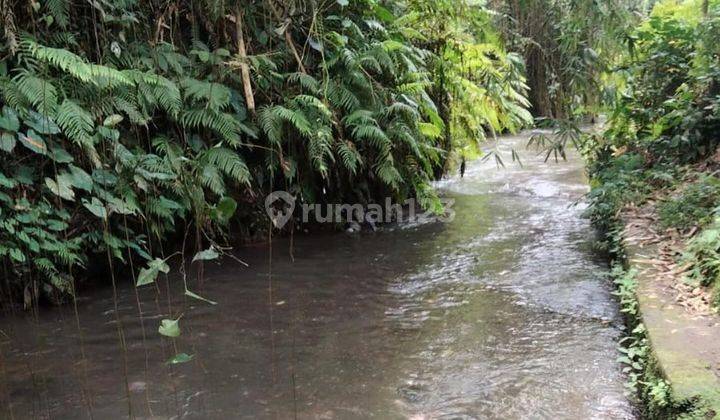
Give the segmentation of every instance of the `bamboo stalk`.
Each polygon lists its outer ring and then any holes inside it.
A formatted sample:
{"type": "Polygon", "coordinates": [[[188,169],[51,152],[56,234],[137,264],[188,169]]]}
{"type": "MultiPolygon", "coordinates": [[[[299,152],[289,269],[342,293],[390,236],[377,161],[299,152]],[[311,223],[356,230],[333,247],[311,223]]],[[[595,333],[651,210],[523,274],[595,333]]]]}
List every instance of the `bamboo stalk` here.
{"type": "Polygon", "coordinates": [[[255,113],[255,105],[254,96],[251,83],[250,72],[249,66],[247,62],[247,55],[242,24],[243,24],[243,12],[239,9],[237,10],[235,18],[237,36],[238,52],[240,59],[240,68],[247,108],[251,113],[255,113]]]}

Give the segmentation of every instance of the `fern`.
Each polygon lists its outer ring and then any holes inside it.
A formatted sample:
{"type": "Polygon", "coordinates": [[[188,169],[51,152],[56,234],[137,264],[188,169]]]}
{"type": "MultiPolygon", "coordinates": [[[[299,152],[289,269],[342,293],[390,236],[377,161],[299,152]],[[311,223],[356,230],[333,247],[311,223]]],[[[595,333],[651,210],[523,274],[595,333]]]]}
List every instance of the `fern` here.
{"type": "Polygon", "coordinates": [[[406,122],[410,123],[414,123],[419,120],[419,114],[416,108],[402,102],[395,102],[386,108],[384,113],[385,117],[389,118],[395,116],[399,116],[403,118],[406,122]]]}
{"type": "Polygon", "coordinates": [[[207,163],[216,167],[231,179],[237,182],[248,184],[250,181],[250,173],[245,163],[235,151],[224,147],[213,147],[204,152],[201,158],[202,161],[207,163]]]}
{"type": "Polygon", "coordinates": [[[196,102],[200,102],[209,108],[214,111],[219,111],[226,107],[230,103],[231,93],[227,87],[221,84],[208,82],[189,78],[185,78],[181,83],[186,97],[192,101],[196,102]]]}
{"type": "Polygon", "coordinates": [[[409,147],[412,152],[414,156],[423,159],[424,153],[419,149],[418,143],[416,139],[412,134],[408,127],[402,124],[397,124],[392,126],[388,133],[390,138],[398,141],[398,143],[404,144],[409,147]]]}
{"type": "Polygon", "coordinates": [[[19,91],[35,108],[39,112],[46,115],[53,115],[57,104],[57,99],[58,95],[57,90],[53,84],[49,81],[38,77],[28,72],[22,72],[13,80],[17,85],[19,91]]]}
{"type": "Polygon", "coordinates": [[[179,88],[174,83],[160,75],[148,72],[126,71],[125,73],[132,82],[137,86],[139,91],[151,107],[158,106],[172,116],[177,116],[182,108],[182,100],[179,88]]]}
{"type": "MultiPolygon", "coordinates": [[[[386,72],[391,75],[395,75],[397,72],[397,67],[391,55],[394,50],[398,47],[398,43],[393,40],[387,40],[380,42],[373,45],[369,52],[369,56],[374,58],[380,68],[379,73],[386,72]]],[[[400,46],[401,50],[404,46],[400,46]]]]}
{"type": "Polygon", "coordinates": [[[232,145],[239,144],[240,130],[239,124],[235,118],[231,115],[226,113],[222,113],[206,108],[189,110],[182,112],[180,117],[180,121],[183,126],[187,128],[196,129],[202,127],[212,130],[219,134],[223,139],[232,145]]]}
{"type": "Polygon", "coordinates": [[[333,161],[331,138],[331,134],[329,130],[325,129],[326,130],[319,130],[316,135],[312,136],[309,140],[308,153],[315,169],[324,177],[327,175],[328,169],[328,161],[333,161]]]}
{"type": "Polygon", "coordinates": [[[183,227],[197,227],[201,241],[222,242],[224,223],[217,217],[220,198],[230,209],[231,196],[256,197],[271,186],[282,186],[309,200],[358,199],[372,203],[392,190],[399,199],[415,194],[427,206],[435,205],[429,179],[444,166],[448,149],[460,150],[474,132],[473,140],[487,128],[516,129],[529,120],[521,60],[505,60],[505,47],[483,45],[490,40],[477,26],[483,5],[464,8],[473,18],[460,22],[450,15],[447,25],[426,26],[424,6],[434,10],[454,2],[411,1],[329,2],[327,7],[314,7],[307,1],[235,2],[204,0],[192,4],[170,3],[158,9],[150,2],[123,0],[75,4],[69,0],[49,0],[37,2],[0,1],[7,45],[0,74],[0,190],[0,257],[5,258],[9,283],[21,292],[31,277],[45,279],[40,290],[64,289],[69,274],[99,251],[122,260],[135,253],[152,261],[148,250],[157,248],[183,217],[183,227]],[[442,26],[446,53],[442,58],[413,45],[435,46],[442,26]],[[250,86],[233,64],[240,58],[253,67],[250,86]],[[240,24],[246,45],[246,57],[232,57],[238,49],[239,34],[234,24],[240,24]],[[429,92],[453,108],[450,119],[434,105],[429,92]],[[438,69],[445,71],[447,92],[439,92],[438,69]],[[246,108],[248,93],[255,98],[256,110],[246,108]],[[288,12],[293,21],[287,29],[282,22],[288,12]],[[14,16],[29,18],[16,28],[14,16]],[[453,143],[444,144],[448,131],[453,143]]]}
{"type": "Polygon", "coordinates": [[[396,190],[398,190],[400,185],[402,181],[402,177],[399,172],[395,167],[391,158],[388,154],[381,161],[375,168],[375,172],[382,181],[387,185],[396,190]]]}
{"type": "Polygon", "coordinates": [[[56,118],[58,124],[61,128],[64,134],[70,139],[78,144],[88,147],[93,145],[91,134],[94,127],[92,117],[88,112],[76,103],[67,98],[59,107],[57,111],[56,118]]]}
{"type": "Polygon", "coordinates": [[[282,124],[289,123],[302,135],[308,139],[313,133],[311,126],[305,115],[300,110],[293,110],[280,105],[261,107],[259,119],[261,126],[271,142],[278,144],[281,142],[282,124]]]}
{"type": "Polygon", "coordinates": [[[349,114],[343,118],[343,124],[347,126],[358,125],[365,125],[376,124],[376,120],[375,120],[371,111],[367,110],[358,110],[350,114],[349,114]]]}
{"type": "MultiPolygon", "coordinates": [[[[114,110],[126,114],[131,122],[134,124],[143,125],[147,124],[150,117],[142,113],[141,112],[133,101],[128,100],[122,97],[117,96],[111,98],[111,102],[114,110]]],[[[109,114],[109,112],[105,112],[104,114],[109,114]]]]}
{"type": "Polygon", "coordinates": [[[0,92],[7,105],[16,110],[22,112],[28,102],[24,94],[20,90],[17,84],[8,78],[0,77],[0,92]]]}
{"type": "Polygon", "coordinates": [[[146,74],[144,79],[145,83],[151,84],[154,87],[153,92],[158,103],[161,107],[163,109],[171,115],[176,116],[180,111],[182,103],[180,92],[176,85],[164,77],[152,74],[146,74]]]}
{"type": "Polygon", "coordinates": [[[312,94],[317,94],[320,90],[320,83],[312,76],[305,73],[297,72],[293,73],[286,74],[286,80],[290,83],[295,83],[301,86],[305,90],[312,94]]]}
{"type": "Polygon", "coordinates": [[[87,83],[92,83],[99,86],[133,85],[132,80],[125,74],[115,69],[100,65],[90,64],[77,55],[65,49],[52,48],[43,46],[29,39],[26,39],[21,42],[21,47],[27,51],[34,58],[57,67],[76,78],[87,83]]]}
{"type": "Polygon", "coordinates": [[[330,102],[336,107],[348,112],[352,112],[356,110],[360,107],[360,101],[348,88],[336,83],[332,82],[328,84],[327,96],[330,102]]]}
{"type": "Polygon", "coordinates": [[[270,142],[276,145],[280,145],[282,138],[281,139],[282,131],[282,125],[283,121],[273,112],[274,108],[273,106],[263,106],[259,111],[259,116],[258,118],[262,129],[270,142]]]}
{"type": "Polygon", "coordinates": [[[389,153],[391,146],[390,140],[385,132],[379,127],[375,125],[358,125],[352,128],[353,137],[358,140],[366,142],[382,153],[389,153]]]}
{"type": "Polygon", "coordinates": [[[344,168],[354,174],[358,171],[359,166],[362,162],[362,158],[360,154],[356,148],[351,142],[347,141],[341,141],[336,144],[337,154],[339,155],[344,168]]]}
{"type": "Polygon", "coordinates": [[[279,119],[283,120],[289,123],[299,132],[304,136],[308,137],[312,135],[312,128],[306,116],[301,111],[289,109],[283,106],[277,106],[272,109],[279,119]]]}
{"type": "Polygon", "coordinates": [[[69,23],[69,0],[47,0],[46,5],[50,13],[53,17],[56,22],[63,28],[67,27],[69,23]]]}
{"type": "Polygon", "coordinates": [[[224,195],[226,191],[225,184],[222,179],[222,175],[217,167],[210,165],[206,165],[200,168],[201,173],[200,178],[203,185],[208,188],[214,193],[218,195],[224,195]]]}
{"type": "Polygon", "coordinates": [[[294,107],[300,107],[312,109],[316,111],[323,117],[328,120],[331,116],[331,112],[328,108],[326,104],[316,97],[308,95],[297,95],[291,101],[294,107]]]}

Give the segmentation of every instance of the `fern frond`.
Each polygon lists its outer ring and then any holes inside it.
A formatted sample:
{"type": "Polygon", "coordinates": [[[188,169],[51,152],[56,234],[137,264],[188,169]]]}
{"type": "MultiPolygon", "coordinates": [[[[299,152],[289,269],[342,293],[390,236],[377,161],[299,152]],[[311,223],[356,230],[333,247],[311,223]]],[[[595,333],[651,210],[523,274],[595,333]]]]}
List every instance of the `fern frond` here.
{"type": "Polygon", "coordinates": [[[186,78],[180,83],[184,89],[185,97],[190,99],[191,101],[200,102],[204,105],[215,111],[219,111],[226,107],[230,103],[231,93],[230,89],[221,84],[198,80],[190,78],[186,78]]]}
{"type": "Polygon", "coordinates": [[[324,117],[329,119],[332,114],[326,105],[321,100],[314,96],[308,95],[296,95],[292,100],[293,105],[307,108],[314,109],[324,117]]]}
{"type": "Polygon", "coordinates": [[[56,22],[63,28],[67,26],[69,22],[69,0],[47,0],[46,3],[48,10],[53,17],[56,22]]]}
{"type": "Polygon", "coordinates": [[[342,121],[344,125],[348,126],[357,125],[363,125],[376,124],[376,120],[375,120],[371,111],[367,110],[357,110],[344,117],[342,121]]]}
{"type": "Polygon", "coordinates": [[[153,106],[157,105],[172,116],[177,116],[182,108],[182,100],[179,88],[173,82],[162,76],[149,72],[143,72],[132,70],[123,72],[135,83],[147,102],[153,106]]]}
{"type": "Polygon", "coordinates": [[[180,122],[185,128],[195,128],[202,127],[210,129],[217,133],[226,141],[233,146],[239,142],[240,134],[240,128],[235,117],[227,113],[217,112],[207,108],[201,109],[193,109],[185,111],[181,113],[180,122]]]}
{"type": "Polygon", "coordinates": [[[328,83],[328,89],[327,93],[328,99],[334,106],[348,112],[354,112],[360,105],[360,101],[355,95],[355,94],[345,87],[335,82],[328,83]]]}
{"type": "Polygon", "coordinates": [[[65,49],[52,48],[41,45],[29,39],[26,39],[21,42],[21,46],[33,57],[38,60],[45,62],[59,68],[74,77],[86,83],[91,83],[100,86],[133,85],[132,80],[122,72],[112,68],[100,65],[90,64],[77,55],[65,49]]]}
{"type": "Polygon", "coordinates": [[[328,171],[327,162],[329,160],[333,160],[331,140],[332,134],[329,128],[325,127],[319,130],[317,133],[309,138],[308,153],[315,169],[324,177],[326,176],[328,171]]]}
{"type": "Polygon", "coordinates": [[[270,142],[279,145],[282,141],[281,137],[282,131],[282,121],[273,111],[274,106],[263,106],[258,113],[258,117],[261,128],[267,136],[270,142]]]}
{"type": "Polygon", "coordinates": [[[353,128],[352,133],[354,138],[358,140],[367,142],[373,147],[382,153],[388,153],[391,145],[391,143],[386,133],[379,127],[375,125],[358,125],[353,128]]]}
{"type": "Polygon", "coordinates": [[[76,103],[66,98],[57,110],[56,119],[62,131],[69,139],[83,146],[92,146],[92,141],[91,134],[94,126],[91,114],[76,103]]]}
{"type": "MultiPolygon", "coordinates": [[[[179,112],[182,106],[182,102],[179,90],[175,84],[162,76],[152,75],[156,82],[153,86],[154,87],[153,92],[161,108],[173,116],[176,116],[179,112]]],[[[147,83],[149,79],[145,79],[147,83]]]]}
{"type": "Polygon", "coordinates": [[[27,100],[23,94],[19,89],[16,83],[8,78],[0,77],[0,92],[3,98],[7,104],[11,107],[16,110],[25,110],[27,102],[27,100]]]}
{"type": "Polygon", "coordinates": [[[305,73],[299,72],[294,72],[286,75],[286,80],[290,83],[295,83],[300,85],[304,89],[309,92],[313,94],[317,94],[320,90],[320,83],[313,77],[305,73]]]}
{"type": "Polygon", "coordinates": [[[53,115],[57,104],[57,90],[53,84],[49,81],[38,77],[27,71],[23,71],[13,79],[16,83],[19,91],[35,108],[39,112],[45,115],[53,115]]]}
{"type": "MultiPolygon", "coordinates": [[[[118,96],[110,98],[115,110],[119,111],[127,115],[131,123],[142,125],[146,125],[150,117],[142,113],[137,107],[133,101],[126,100],[124,97],[116,97],[118,96]]],[[[111,112],[106,112],[103,114],[108,114],[111,112]]]]}
{"type": "Polygon", "coordinates": [[[248,168],[238,153],[228,148],[222,147],[212,147],[203,153],[202,160],[206,161],[207,163],[216,167],[231,179],[240,183],[249,183],[250,179],[250,173],[248,168]]]}
{"type": "Polygon", "coordinates": [[[402,181],[402,176],[394,165],[391,156],[387,155],[375,168],[375,172],[380,179],[387,185],[396,190],[398,189],[402,181]]]}
{"type": "Polygon", "coordinates": [[[341,161],[345,169],[349,171],[354,174],[356,173],[359,166],[362,162],[362,159],[360,154],[352,142],[348,141],[341,141],[336,144],[337,153],[340,157],[340,161],[341,161]]]}
{"type": "Polygon", "coordinates": [[[413,122],[419,120],[419,114],[417,109],[405,103],[401,102],[395,102],[388,106],[385,110],[385,117],[399,116],[403,117],[405,121],[409,122],[413,122]]]}
{"type": "Polygon", "coordinates": [[[263,130],[266,134],[271,142],[278,144],[281,142],[282,128],[283,121],[289,123],[304,137],[309,138],[313,133],[310,123],[304,114],[299,110],[293,110],[280,105],[267,106],[260,109],[259,116],[260,123],[263,130]]]}
{"type": "Polygon", "coordinates": [[[203,186],[210,189],[214,193],[218,195],[224,195],[226,191],[225,185],[223,181],[222,176],[218,168],[212,165],[204,165],[201,169],[200,179],[203,186]]]}

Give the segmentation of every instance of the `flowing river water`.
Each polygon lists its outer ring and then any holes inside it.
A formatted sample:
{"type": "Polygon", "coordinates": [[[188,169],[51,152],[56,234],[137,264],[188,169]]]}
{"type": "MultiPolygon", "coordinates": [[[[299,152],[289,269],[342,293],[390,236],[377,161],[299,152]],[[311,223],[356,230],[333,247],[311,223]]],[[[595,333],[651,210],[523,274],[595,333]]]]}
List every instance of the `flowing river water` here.
{"type": "MultiPolygon", "coordinates": [[[[493,161],[470,163],[464,179],[453,178],[437,184],[444,195],[454,198],[454,222],[405,225],[375,232],[295,235],[293,263],[289,257],[289,240],[274,239],[271,266],[268,244],[239,248],[236,253],[249,267],[228,258],[206,267],[203,295],[218,302],[215,307],[195,300],[186,301],[171,285],[169,296],[161,279],[159,295],[152,285],[141,290],[137,298],[129,280],[119,282],[116,314],[110,287],[85,293],[78,298],[77,318],[72,305],[41,309],[38,314],[18,313],[0,317],[0,418],[119,418],[131,415],[138,418],[396,419],[602,419],[635,418],[634,408],[624,395],[624,379],[615,360],[622,324],[607,275],[607,262],[592,249],[594,234],[577,203],[587,190],[581,160],[572,153],[567,162],[545,163],[535,152],[523,151],[523,167],[506,162],[507,167],[498,169],[493,161]],[[157,334],[158,323],[169,314],[181,317],[182,336],[173,343],[157,334]],[[174,366],[163,363],[178,351],[192,354],[192,361],[174,366]],[[120,345],[117,318],[126,344],[120,345]]],[[[499,147],[506,157],[511,149],[524,150],[528,133],[503,139],[499,147]]]]}

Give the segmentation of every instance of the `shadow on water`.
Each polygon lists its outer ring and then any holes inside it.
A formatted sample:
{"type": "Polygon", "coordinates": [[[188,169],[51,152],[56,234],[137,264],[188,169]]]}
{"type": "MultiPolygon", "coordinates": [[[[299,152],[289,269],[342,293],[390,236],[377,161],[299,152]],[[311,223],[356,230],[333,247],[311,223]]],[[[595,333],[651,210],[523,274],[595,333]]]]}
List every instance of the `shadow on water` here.
{"type": "MultiPolygon", "coordinates": [[[[140,295],[147,337],[144,341],[133,289],[127,283],[120,289],[119,309],[128,349],[125,356],[119,346],[110,290],[82,298],[79,308],[82,343],[71,307],[44,310],[38,317],[19,315],[0,319],[0,358],[4,372],[0,385],[1,416],[66,418],[87,417],[90,399],[94,418],[114,418],[128,415],[124,376],[126,356],[133,415],[143,418],[335,418],[553,418],[633,418],[633,408],[623,395],[623,378],[615,361],[620,319],[605,276],[607,263],[592,252],[593,230],[581,216],[582,205],[573,205],[587,189],[580,160],[573,155],[568,163],[548,163],[526,151],[522,166],[497,170],[491,162],[469,165],[465,178],[442,181],[437,186],[456,201],[453,223],[409,226],[358,235],[326,234],[295,237],[294,262],[289,261],[287,241],[275,240],[270,279],[267,245],[239,249],[237,254],[250,264],[249,269],[228,259],[207,268],[204,295],[218,302],[217,307],[183,299],[179,291],[171,291],[171,316],[181,315],[182,336],[176,341],[177,350],[195,355],[191,362],[173,367],[163,364],[176,350],[155,332],[160,319],[168,316],[168,297],[149,286],[140,295]]],[[[508,137],[501,147],[521,149],[527,137],[508,137]]]]}

